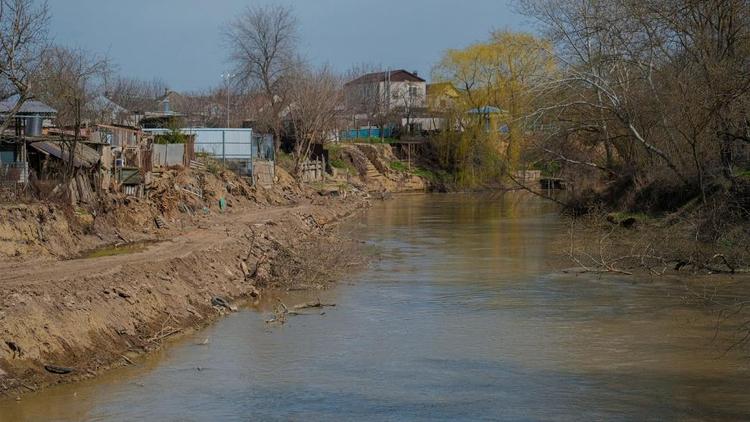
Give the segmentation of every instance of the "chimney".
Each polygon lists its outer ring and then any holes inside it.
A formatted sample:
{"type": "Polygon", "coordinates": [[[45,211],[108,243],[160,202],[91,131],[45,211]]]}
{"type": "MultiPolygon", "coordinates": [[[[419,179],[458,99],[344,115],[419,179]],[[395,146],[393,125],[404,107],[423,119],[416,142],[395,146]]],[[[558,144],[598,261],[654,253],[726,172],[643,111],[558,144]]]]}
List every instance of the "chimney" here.
{"type": "Polygon", "coordinates": [[[416,76],[418,77],[419,75],[418,71],[416,70],[415,69],[412,73],[416,76]]]}

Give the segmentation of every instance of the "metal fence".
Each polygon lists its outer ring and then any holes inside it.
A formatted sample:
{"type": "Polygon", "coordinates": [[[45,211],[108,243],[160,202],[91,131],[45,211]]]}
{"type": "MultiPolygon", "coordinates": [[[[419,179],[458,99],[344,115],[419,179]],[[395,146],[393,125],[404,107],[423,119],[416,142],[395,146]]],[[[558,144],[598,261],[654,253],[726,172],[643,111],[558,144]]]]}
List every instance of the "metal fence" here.
{"type": "MultiPolygon", "coordinates": [[[[377,138],[381,138],[381,129],[374,127],[367,127],[369,128],[351,129],[342,131],[339,135],[340,139],[349,141],[352,140],[362,139],[377,138]]],[[[387,127],[383,130],[382,137],[387,138],[394,136],[394,131],[392,127],[387,127]]]]}
{"type": "Polygon", "coordinates": [[[167,167],[185,165],[185,152],[186,144],[152,144],[151,161],[154,168],[163,167],[167,167]]]}
{"type": "Polygon", "coordinates": [[[24,184],[28,182],[29,170],[27,162],[15,162],[11,163],[0,163],[0,183],[7,184],[24,184]]]}
{"type": "MultiPolygon", "coordinates": [[[[269,135],[255,135],[252,129],[202,128],[185,128],[180,130],[185,135],[194,136],[194,150],[196,154],[205,154],[219,161],[226,167],[243,176],[253,176],[253,162],[258,160],[265,161],[275,161],[273,137],[269,135]]],[[[146,129],[145,132],[157,135],[168,133],[169,129],[146,129]]]]}

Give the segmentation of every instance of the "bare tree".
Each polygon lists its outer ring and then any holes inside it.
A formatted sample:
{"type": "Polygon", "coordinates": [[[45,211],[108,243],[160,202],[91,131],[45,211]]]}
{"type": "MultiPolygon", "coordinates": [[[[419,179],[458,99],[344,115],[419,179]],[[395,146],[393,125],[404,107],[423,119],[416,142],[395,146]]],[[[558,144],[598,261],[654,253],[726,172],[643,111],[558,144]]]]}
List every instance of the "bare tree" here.
{"type": "Polygon", "coordinates": [[[81,50],[55,46],[45,51],[39,74],[38,95],[57,110],[57,124],[62,127],[73,128],[73,139],[67,139],[63,134],[63,141],[69,157],[64,175],[67,181],[73,175],[76,149],[81,136],[81,130],[86,114],[88,104],[94,97],[103,84],[104,76],[109,72],[109,63],[107,58],[103,57],[81,50]]]}
{"type": "Polygon", "coordinates": [[[288,110],[287,117],[293,128],[296,141],[295,148],[295,168],[298,173],[301,169],[301,165],[309,156],[312,145],[317,144],[323,144],[328,141],[338,128],[339,118],[339,107],[342,102],[342,85],[341,78],[333,73],[328,67],[325,66],[319,69],[299,69],[295,74],[290,83],[289,96],[290,103],[288,110]]]}
{"type": "Polygon", "coordinates": [[[46,2],[36,5],[33,0],[0,0],[0,83],[3,87],[6,94],[15,94],[19,95],[19,100],[0,125],[0,133],[4,132],[12,121],[12,117],[20,110],[26,100],[31,99],[31,78],[34,73],[39,62],[40,54],[47,40],[47,26],[50,19],[46,2]]]}
{"type": "Polygon", "coordinates": [[[157,79],[150,81],[120,77],[106,87],[109,95],[109,99],[121,106],[131,111],[142,113],[146,111],[150,111],[155,105],[155,100],[169,90],[169,86],[164,81],[157,79]]]}
{"type": "Polygon", "coordinates": [[[540,104],[534,118],[551,132],[546,140],[568,140],[565,144],[581,146],[582,156],[571,156],[571,150],[544,145],[566,163],[602,169],[609,174],[627,175],[642,183],[649,183],[657,179],[668,180],[667,173],[681,186],[691,188],[697,185],[705,193],[708,178],[732,178],[732,146],[737,140],[748,142],[748,106],[746,98],[750,87],[750,71],[746,63],[750,48],[750,4],[740,0],[715,0],[683,2],[650,0],[603,0],[594,2],[575,0],[523,0],[524,11],[536,18],[555,45],[553,53],[561,71],[554,78],[538,85],[540,104]]]}
{"type": "Polygon", "coordinates": [[[237,18],[226,25],[224,35],[230,49],[229,57],[234,66],[239,80],[253,91],[261,92],[264,96],[266,105],[261,117],[267,127],[273,132],[277,150],[279,149],[283,127],[280,114],[287,104],[285,84],[287,75],[296,65],[297,59],[298,23],[290,7],[276,5],[274,6],[250,6],[237,18]]]}
{"type": "MultiPolygon", "coordinates": [[[[392,98],[398,106],[394,110],[396,117],[404,119],[407,133],[411,135],[418,135],[418,133],[413,133],[413,121],[418,111],[426,107],[426,93],[420,91],[416,85],[409,83],[404,89],[396,90],[392,93],[392,98]]],[[[398,122],[400,127],[402,122],[398,122]]]]}

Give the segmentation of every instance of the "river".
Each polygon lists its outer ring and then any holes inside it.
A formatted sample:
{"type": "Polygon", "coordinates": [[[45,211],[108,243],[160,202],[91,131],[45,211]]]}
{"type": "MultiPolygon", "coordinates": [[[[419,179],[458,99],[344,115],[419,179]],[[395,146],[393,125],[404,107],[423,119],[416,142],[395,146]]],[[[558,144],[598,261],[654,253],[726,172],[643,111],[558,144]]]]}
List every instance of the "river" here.
{"type": "MultiPolygon", "coordinates": [[[[715,339],[716,313],[685,301],[685,287],[680,281],[626,276],[565,274],[559,270],[570,265],[559,255],[567,232],[552,205],[528,196],[420,195],[379,203],[343,229],[367,243],[366,249],[376,257],[368,269],[348,277],[334,289],[320,293],[321,301],[338,305],[291,318],[284,327],[266,325],[270,304],[236,313],[205,330],[182,339],[133,367],[115,370],[95,380],[54,388],[16,400],[0,401],[0,420],[113,421],[149,420],[162,421],[267,420],[300,421],[365,420],[571,420],[750,420],[750,362],[747,349],[727,351],[727,344],[715,339]]],[[[309,300],[313,295],[298,293],[281,298],[291,305],[309,300]]]]}

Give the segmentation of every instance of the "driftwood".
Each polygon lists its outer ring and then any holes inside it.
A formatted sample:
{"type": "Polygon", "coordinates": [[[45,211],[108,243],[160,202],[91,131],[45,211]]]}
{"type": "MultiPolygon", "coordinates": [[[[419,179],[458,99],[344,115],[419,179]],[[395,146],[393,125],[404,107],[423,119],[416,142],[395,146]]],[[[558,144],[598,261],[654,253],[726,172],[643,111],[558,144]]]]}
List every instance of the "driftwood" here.
{"type": "Polygon", "coordinates": [[[158,335],[151,338],[146,341],[149,343],[158,343],[165,339],[181,332],[183,330],[179,329],[171,329],[171,330],[164,332],[162,332],[158,335]]]}
{"type": "Polygon", "coordinates": [[[290,313],[288,308],[282,301],[277,299],[278,301],[278,305],[274,307],[274,313],[273,317],[265,321],[267,325],[273,323],[278,323],[282,325],[286,323],[286,316],[290,313]]]}
{"type": "Polygon", "coordinates": [[[317,301],[304,303],[294,306],[291,310],[279,299],[279,304],[274,310],[274,316],[264,322],[268,324],[275,323],[285,324],[287,316],[299,316],[312,315],[312,314],[300,312],[301,311],[307,309],[330,307],[335,307],[337,304],[324,304],[318,299],[317,301]]]}
{"type": "Polygon", "coordinates": [[[319,299],[315,302],[309,302],[297,305],[292,308],[297,311],[305,309],[314,308],[334,307],[337,305],[335,304],[323,304],[319,299]]]}
{"type": "Polygon", "coordinates": [[[161,329],[157,335],[151,338],[146,340],[147,343],[159,343],[163,340],[169,337],[179,333],[183,330],[181,329],[176,329],[168,325],[169,322],[173,320],[177,322],[171,313],[167,313],[167,318],[163,321],[161,329]]]}

